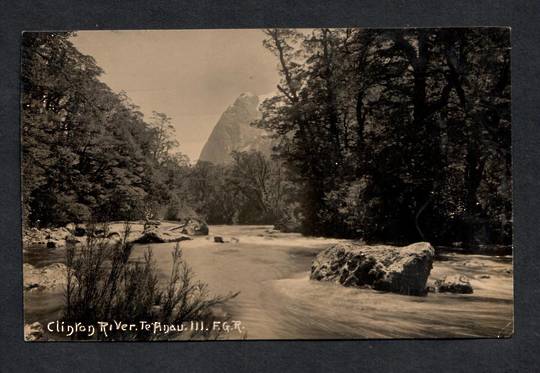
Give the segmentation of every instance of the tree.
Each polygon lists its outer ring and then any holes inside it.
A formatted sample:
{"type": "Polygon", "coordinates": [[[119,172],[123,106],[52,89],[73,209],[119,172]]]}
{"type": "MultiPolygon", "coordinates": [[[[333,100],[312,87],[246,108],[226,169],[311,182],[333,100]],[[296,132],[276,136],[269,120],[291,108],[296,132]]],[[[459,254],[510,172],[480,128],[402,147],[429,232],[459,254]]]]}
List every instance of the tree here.
{"type": "Polygon", "coordinates": [[[410,242],[415,240],[482,242],[507,242],[511,226],[510,185],[510,112],[509,45],[508,29],[412,29],[396,30],[322,29],[302,34],[289,30],[265,30],[265,45],[277,58],[282,79],[278,89],[281,95],[263,104],[263,115],[259,125],[273,132],[276,138],[275,156],[283,160],[293,179],[306,193],[301,202],[304,213],[304,229],[307,233],[356,237],[374,241],[410,242]]]}
{"type": "Polygon", "coordinates": [[[155,113],[150,124],[146,123],[142,114],[123,92],[115,93],[99,80],[102,71],[91,57],[81,54],[70,41],[74,33],[24,33],[23,38],[22,61],[22,82],[23,208],[26,225],[55,225],[92,220],[139,219],[148,209],[157,214],[172,198],[168,184],[171,170],[186,167],[187,160],[181,155],[175,155],[172,151],[177,144],[172,130],[171,119],[164,114],[155,113]]]}

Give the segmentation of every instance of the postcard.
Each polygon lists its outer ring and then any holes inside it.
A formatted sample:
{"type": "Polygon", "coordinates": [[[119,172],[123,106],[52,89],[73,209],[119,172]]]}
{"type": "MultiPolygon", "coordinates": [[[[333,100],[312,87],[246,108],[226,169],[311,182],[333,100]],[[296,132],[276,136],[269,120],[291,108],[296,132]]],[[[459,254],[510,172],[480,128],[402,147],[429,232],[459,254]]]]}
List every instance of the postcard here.
{"type": "Polygon", "coordinates": [[[24,328],[25,341],[132,341],[456,338],[507,338],[513,334],[513,295],[510,29],[501,27],[372,29],[362,28],[283,29],[129,30],[54,32],[26,32],[22,35],[21,90],[24,328]]]}

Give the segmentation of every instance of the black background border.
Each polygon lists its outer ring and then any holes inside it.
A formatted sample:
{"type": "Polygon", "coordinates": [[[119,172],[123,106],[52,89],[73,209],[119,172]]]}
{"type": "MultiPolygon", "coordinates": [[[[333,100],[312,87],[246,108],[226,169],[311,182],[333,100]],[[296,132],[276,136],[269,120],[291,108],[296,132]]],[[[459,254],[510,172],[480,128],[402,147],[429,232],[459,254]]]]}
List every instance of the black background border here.
{"type": "Polygon", "coordinates": [[[117,371],[180,371],[199,372],[222,371],[389,371],[412,372],[431,370],[459,372],[530,372],[540,369],[539,313],[540,271],[536,245],[540,240],[540,205],[538,195],[540,184],[540,131],[536,129],[540,118],[540,29],[540,1],[471,0],[465,1],[416,0],[310,1],[279,0],[271,1],[227,1],[193,0],[179,1],[145,0],[118,1],[20,0],[0,3],[0,218],[0,372],[117,371]],[[23,337],[20,223],[19,89],[20,33],[24,30],[135,29],[305,27],[337,27],[341,26],[382,27],[512,26],[512,85],[514,205],[515,333],[511,339],[443,340],[287,341],[250,341],[151,343],[23,343],[23,337]]]}

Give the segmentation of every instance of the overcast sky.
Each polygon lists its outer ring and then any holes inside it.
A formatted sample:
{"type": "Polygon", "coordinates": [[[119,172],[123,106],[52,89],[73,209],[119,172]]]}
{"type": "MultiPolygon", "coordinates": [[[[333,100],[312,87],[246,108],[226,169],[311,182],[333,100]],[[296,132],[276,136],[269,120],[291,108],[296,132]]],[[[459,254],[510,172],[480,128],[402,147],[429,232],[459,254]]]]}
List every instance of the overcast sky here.
{"type": "Polygon", "coordinates": [[[272,54],[262,46],[263,34],[260,30],[158,30],[152,31],[79,31],[73,41],[76,47],[83,53],[91,55],[105,72],[101,79],[115,91],[124,90],[148,118],[153,110],[163,112],[172,117],[180,144],[180,151],[188,155],[192,161],[197,159],[204,144],[220,115],[241,92],[252,92],[258,95],[274,91],[278,81],[277,62],[272,54]]]}

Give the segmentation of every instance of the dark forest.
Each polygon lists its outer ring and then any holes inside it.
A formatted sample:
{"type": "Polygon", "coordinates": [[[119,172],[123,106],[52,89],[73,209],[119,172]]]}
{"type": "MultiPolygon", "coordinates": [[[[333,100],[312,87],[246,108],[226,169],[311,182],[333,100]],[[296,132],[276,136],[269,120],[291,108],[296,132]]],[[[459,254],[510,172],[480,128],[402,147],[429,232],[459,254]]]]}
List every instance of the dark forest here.
{"type": "Polygon", "coordinates": [[[24,33],[22,51],[22,190],[25,227],[52,227],[74,222],[132,220],[156,218],[173,220],[195,215],[211,224],[272,224],[284,231],[299,231],[307,235],[359,238],[369,242],[407,243],[421,240],[439,244],[510,244],[512,238],[510,39],[509,29],[479,28],[473,29],[318,29],[308,34],[289,29],[267,29],[264,45],[274,55],[281,78],[276,96],[262,103],[262,118],[252,124],[271,132],[273,147],[271,157],[257,152],[234,152],[231,165],[219,165],[203,162],[193,164],[177,150],[183,134],[175,134],[171,118],[160,112],[147,119],[124,92],[115,93],[99,79],[103,72],[92,57],[80,53],[70,41],[72,33],[24,33]]]}

